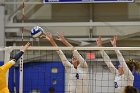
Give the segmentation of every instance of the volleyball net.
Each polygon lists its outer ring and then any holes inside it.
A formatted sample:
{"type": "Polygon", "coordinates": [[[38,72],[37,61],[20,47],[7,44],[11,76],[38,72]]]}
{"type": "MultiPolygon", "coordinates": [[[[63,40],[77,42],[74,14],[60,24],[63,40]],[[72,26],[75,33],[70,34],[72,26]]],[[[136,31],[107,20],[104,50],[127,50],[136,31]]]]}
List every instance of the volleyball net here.
{"type": "MultiPolygon", "coordinates": [[[[105,61],[107,61],[101,55],[99,51],[103,50],[107,53],[111,60],[114,66],[117,68],[119,62],[115,53],[114,50],[120,50],[125,60],[132,59],[133,59],[139,62],[140,60],[140,56],[139,51],[140,53],[140,48],[138,47],[30,47],[25,54],[24,53],[23,59],[20,60],[20,64],[16,64],[9,72],[8,84],[10,91],[10,93],[19,93],[17,92],[24,93],[49,93],[49,91],[56,91],[53,93],[80,93],[92,93],[115,93],[114,83],[115,75],[111,73],[110,68],[106,65],[105,61]],[[57,52],[55,52],[59,50],[62,50],[68,61],[71,63],[73,55],[73,50],[77,50],[86,62],[88,66],[88,67],[78,68],[74,71],[72,67],[67,67],[63,64],[61,59],[57,52]],[[80,75],[76,76],[77,72],[80,75]],[[68,68],[69,70],[66,69],[68,68]]],[[[5,56],[7,60],[10,59],[9,53],[11,51],[11,55],[13,55],[19,51],[20,47],[11,47],[9,48],[5,48],[4,50],[9,52],[6,52],[5,51],[5,56]]],[[[134,86],[140,89],[140,85],[138,83],[140,80],[135,77],[134,86]]]]}

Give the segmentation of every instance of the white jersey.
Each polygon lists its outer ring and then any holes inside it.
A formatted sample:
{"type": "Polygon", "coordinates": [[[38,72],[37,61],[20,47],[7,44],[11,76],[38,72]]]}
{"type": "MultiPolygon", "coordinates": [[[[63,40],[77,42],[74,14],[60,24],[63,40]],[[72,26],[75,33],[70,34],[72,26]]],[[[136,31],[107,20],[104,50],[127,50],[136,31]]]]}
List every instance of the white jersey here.
{"type": "Polygon", "coordinates": [[[115,93],[123,93],[124,87],[129,85],[132,86],[133,86],[134,78],[133,74],[132,73],[129,69],[122,55],[119,50],[115,50],[116,53],[119,61],[122,66],[123,66],[123,70],[124,74],[123,75],[119,75],[118,71],[114,66],[111,61],[111,60],[108,55],[107,55],[105,51],[100,51],[101,54],[105,62],[109,68],[111,72],[115,75],[114,83],[115,93]]]}
{"type": "Polygon", "coordinates": [[[78,52],[79,51],[75,50],[74,49],[73,54],[77,59],[78,57],[78,59],[80,63],[77,68],[76,70],[73,65],[68,61],[64,54],[60,49],[59,51],[56,52],[58,53],[65,68],[65,75],[68,81],[66,81],[66,88],[67,88],[65,93],[88,93],[89,88],[88,90],[89,82],[89,77],[88,66],[86,62],[78,52]]]}
{"type": "Polygon", "coordinates": [[[118,76],[118,83],[117,81],[118,88],[115,88],[115,93],[123,93],[124,87],[129,85],[132,86],[133,86],[133,81],[135,81],[128,78],[130,77],[126,77],[123,73],[123,75],[118,76]]]}

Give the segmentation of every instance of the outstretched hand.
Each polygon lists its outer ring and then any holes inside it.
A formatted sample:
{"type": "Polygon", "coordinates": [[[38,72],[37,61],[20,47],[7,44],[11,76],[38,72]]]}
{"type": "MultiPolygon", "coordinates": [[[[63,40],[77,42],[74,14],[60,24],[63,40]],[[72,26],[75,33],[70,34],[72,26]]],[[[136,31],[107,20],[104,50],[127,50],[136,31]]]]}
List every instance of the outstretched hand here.
{"type": "Polygon", "coordinates": [[[46,31],[43,35],[42,34],[40,38],[47,39],[49,41],[51,41],[53,38],[51,33],[47,32],[46,31]]]}
{"type": "Polygon", "coordinates": [[[114,36],[110,41],[113,47],[116,47],[117,36],[114,36]]]}
{"type": "Polygon", "coordinates": [[[62,31],[61,33],[57,33],[57,40],[61,41],[64,45],[71,47],[73,47],[72,44],[71,44],[65,39],[64,34],[62,31]]]}
{"type": "Polygon", "coordinates": [[[64,32],[58,33],[57,31],[57,36],[56,40],[62,41],[61,42],[65,40],[64,36],[64,32]]]}
{"type": "Polygon", "coordinates": [[[52,34],[48,32],[46,32],[45,35],[46,39],[48,39],[50,41],[53,39],[52,34]]]}
{"type": "Polygon", "coordinates": [[[26,43],[26,45],[21,48],[20,51],[26,52],[25,51],[30,47],[30,43],[28,43],[30,42],[26,43]]]}
{"type": "Polygon", "coordinates": [[[48,32],[45,32],[44,35],[40,36],[43,38],[47,39],[53,46],[57,46],[57,45],[54,40],[52,34],[48,32]]]}
{"type": "Polygon", "coordinates": [[[98,47],[102,47],[102,42],[101,37],[100,35],[96,41],[98,47]]]}

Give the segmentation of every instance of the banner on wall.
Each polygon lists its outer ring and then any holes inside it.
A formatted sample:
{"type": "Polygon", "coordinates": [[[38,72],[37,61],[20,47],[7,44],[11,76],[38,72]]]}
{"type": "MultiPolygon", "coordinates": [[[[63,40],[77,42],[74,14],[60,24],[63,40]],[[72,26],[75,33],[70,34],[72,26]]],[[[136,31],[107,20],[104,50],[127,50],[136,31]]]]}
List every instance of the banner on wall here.
{"type": "Polygon", "coordinates": [[[44,3],[114,3],[127,2],[134,2],[134,0],[43,0],[44,3]]]}

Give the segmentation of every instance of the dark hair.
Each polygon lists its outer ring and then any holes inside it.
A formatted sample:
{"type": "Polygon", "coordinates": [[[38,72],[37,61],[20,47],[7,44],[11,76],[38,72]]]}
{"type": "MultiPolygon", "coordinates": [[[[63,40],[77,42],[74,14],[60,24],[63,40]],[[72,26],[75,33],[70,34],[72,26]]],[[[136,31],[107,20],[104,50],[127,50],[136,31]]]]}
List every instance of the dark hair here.
{"type": "Polygon", "coordinates": [[[124,93],[139,93],[138,89],[132,86],[126,86],[124,90],[124,93]]]}
{"type": "Polygon", "coordinates": [[[52,87],[49,88],[49,93],[54,93],[55,91],[56,90],[52,87]]]}
{"type": "Polygon", "coordinates": [[[137,73],[140,73],[140,62],[136,62],[136,61],[132,59],[128,59],[130,60],[126,61],[126,63],[131,72],[134,71],[137,73]]]}

